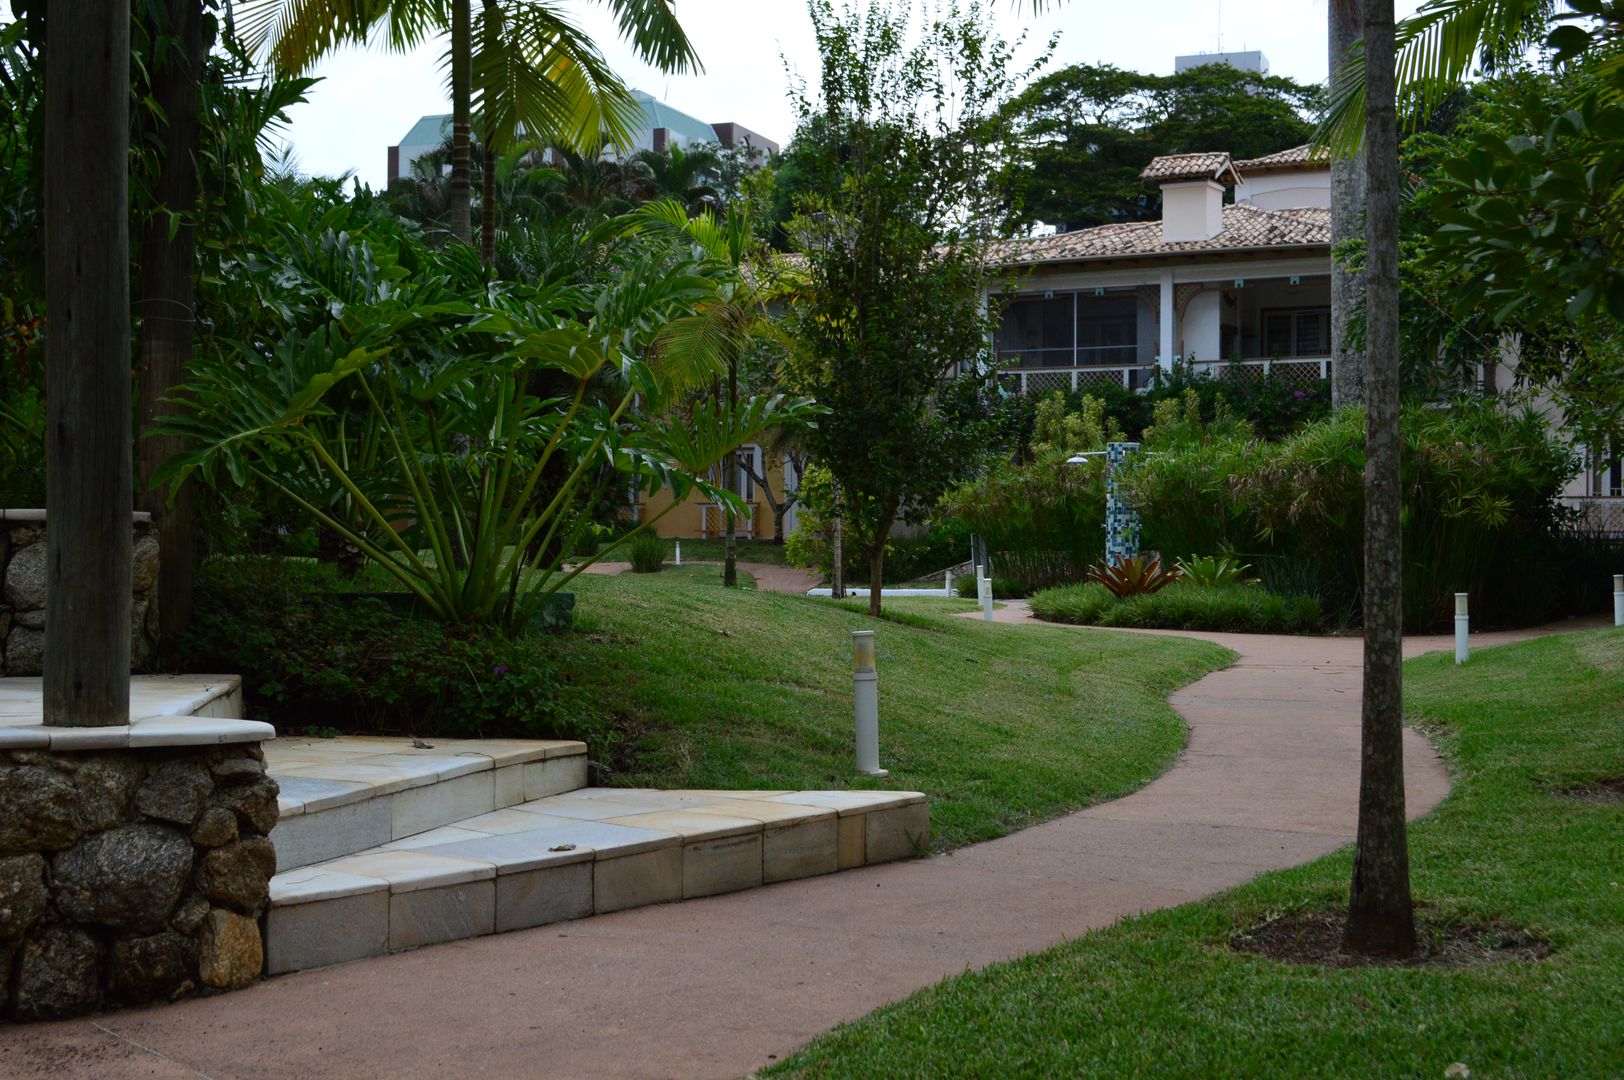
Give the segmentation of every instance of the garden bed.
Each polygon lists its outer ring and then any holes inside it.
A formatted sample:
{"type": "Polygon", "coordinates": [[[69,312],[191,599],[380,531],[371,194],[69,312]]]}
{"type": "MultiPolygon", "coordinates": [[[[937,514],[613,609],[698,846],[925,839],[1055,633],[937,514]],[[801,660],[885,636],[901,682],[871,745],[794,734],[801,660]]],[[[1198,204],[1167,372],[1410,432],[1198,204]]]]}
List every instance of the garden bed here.
{"type": "Polygon", "coordinates": [[[1033,615],[1048,621],[1109,627],[1169,629],[1213,632],[1312,633],[1322,630],[1323,619],[1318,600],[1312,596],[1279,594],[1255,585],[1224,585],[1208,586],[1178,583],[1149,594],[1120,598],[1098,583],[1066,585],[1034,594],[1030,601],[1033,615]]]}

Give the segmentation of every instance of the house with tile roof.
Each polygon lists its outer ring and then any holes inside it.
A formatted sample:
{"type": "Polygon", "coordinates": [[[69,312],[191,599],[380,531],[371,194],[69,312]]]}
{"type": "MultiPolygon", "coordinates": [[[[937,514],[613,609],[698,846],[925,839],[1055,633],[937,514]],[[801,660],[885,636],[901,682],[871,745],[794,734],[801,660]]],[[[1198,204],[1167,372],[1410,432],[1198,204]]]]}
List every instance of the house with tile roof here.
{"type": "Polygon", "coordinates": [[[1200,371],[1231,365],[1301,381],[1326,379],[1330,363],[1330,168],[1328,159],[1303,146],[1257,159],[1236,162],[1224,151],[1156,157],[1141,174],[1163,188],[1163,217],[1158,221],[1120,223],[1001,243],[994,256],[1006,272],[1002,286],[1014,291],[996,340],[1000,362],[1009,371],[1011,388],[1024,392],[1087,387],[1109,379],[1131,388],[1145,387],[1178,359],[1200,371]]]}

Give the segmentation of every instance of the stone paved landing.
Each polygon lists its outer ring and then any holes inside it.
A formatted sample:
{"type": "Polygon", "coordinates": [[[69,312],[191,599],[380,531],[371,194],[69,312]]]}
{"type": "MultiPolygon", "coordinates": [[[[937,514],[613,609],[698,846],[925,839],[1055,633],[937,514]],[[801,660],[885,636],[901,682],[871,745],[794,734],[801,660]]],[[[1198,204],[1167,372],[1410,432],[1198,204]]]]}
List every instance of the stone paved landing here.
{"type": "Polygon", "coordinates": [[[924,850],[929,829],[927,804],[920,793],[877,791],[724,791],[585,788],[471,816],[343,857],[284,871],[273,879],[266,927],[268,971],[275,974],[634,907],[707,896],[903,858],[924,850]]]}
{"type": "Polygon", "coordinates": [[[265,745],[267,769],[281,786],[280,820],[271,837],[277,848],[279,869],[286,870],[373,848],[467,818],[580,787],[586,782],[586,746],[576,741],[480,739],[432,739],[416,746],[411,738],[350,736],[331,739],[284,738],[265,745]]]}
{"type": "Polygon", "coordinates": [[[202,674],[198,675],[139,675],[131,677],[130,724],[99,728],[44,728],[43,723],[43,679],[37,676],[0,677],[0,750],[45,749],[65,750],[135,748],[257,741],[275,738],[274,730],[267,724],[242,720],[243,703],[239,676],[202,674]]]}

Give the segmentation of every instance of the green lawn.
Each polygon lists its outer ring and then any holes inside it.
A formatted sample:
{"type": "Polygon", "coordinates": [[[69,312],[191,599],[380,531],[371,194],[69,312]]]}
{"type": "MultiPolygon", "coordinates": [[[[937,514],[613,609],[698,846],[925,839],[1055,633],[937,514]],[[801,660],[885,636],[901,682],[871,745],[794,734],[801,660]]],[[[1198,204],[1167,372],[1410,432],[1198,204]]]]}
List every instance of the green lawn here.
{"type": "Polygon", "coordinates": [[[673,787],[811,789],[870,786],[921,790],[930,795],[934,840],[938,850],[996,836],[1137,788],[1164,770],[1185,742],[1185,726],[1164,700],[1169,691],[1227,663],[1231,653],[1206,643],[1035,627],[989,626],[950,615],[973,605],[949,600],[888,603],[892,618],[877,620],[826,601],[718,587],[664,574],[577,578],[577,633],[561,640],[564,662],[585,699],[610,712],[622,743],[593,755],[610,766],[604,779],[615,784],[673,787]],[[892,775],[882,782],[860,777],[853,771],[850,631],[877,630],[881,709],[881,759],[892,775]]]}
{"type": "MultiPolygon", "coordinates": [[[[737,543],[737,561],[780,565],[785,565],[784,545],[765,540],[739,539],[737,543]]],[[[694,538],[681,538],[683,560],[720,562],[724,557],[724,540],[713,538],[702,539],[694,538]]]]}
{"type": "MultiPolygon", "coordinates": [[[[646,580],[655,577],[664,582],[682,581],[694,584],[722,586],[722,568],[720,564],[685,562],[680,568],[667,561],[658,575],[641,575],[629,570],[622,571],[621,576],[646,580]]],[[[756,578],[746,570],[736,568],[740,588],[755,589],[756,578]]],[[[573,582],[568,588],[579,592],[573,582]]]]}
{"type": "Polygon", "coordinates": [[[1327,968],[1286,965],[1229,949],[1227,935],[1285,911],[1337,909],[1345,900],[1352,857],[1347,850],[1295,870],[1273,873],[1215,899],[1138,917],[1044,953],[949,980],[818,1039],[776,1070],[804,1076],[1231,1076],[1442,1077],[1453,1062],[1465,1063],[1473,1077],[1624,1077],[1624,803],[1559,797],[1552,790],[1624,774],[1624,631],[1599,631],[1474,652],[1470,666],[1456,669],[1449,654],[1435,653],[1405,666],[1411,717],[1437,738],[1452,764],[1456,789],[1445,804],[1410,830],[1414,883],[1429,918],[1525,926],[1555,947],[1549,959],[1462,968],[1327,968]]]}

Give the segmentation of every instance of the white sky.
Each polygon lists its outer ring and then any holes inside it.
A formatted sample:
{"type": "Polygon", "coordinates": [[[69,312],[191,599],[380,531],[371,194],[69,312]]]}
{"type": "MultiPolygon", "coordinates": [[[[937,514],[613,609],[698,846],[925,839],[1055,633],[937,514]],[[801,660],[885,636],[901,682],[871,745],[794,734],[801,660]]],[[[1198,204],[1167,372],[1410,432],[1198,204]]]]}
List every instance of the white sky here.
{"type": "MultiPolygon", "coordinates": [[[[1029,59],[1054,30],[1062,34],[1050,70],[1076,62],[1106,63],[1143,72],[1171,73],[1174,55],[1204,51],[1262,49],[1272,72],[1306,82],[1323,81],[1327,74],[1326,0],[1063,0],[1041,17],[1032,17],[1021,0],[988,0],[1007,38],[1029,30],[1024,59],[1029,59]]],[[[817,55],[804,0],[676,0],[677,11],[707,70],[698,76],[666,76],[635,60],[602,5],[570,0],[581,25],[589,31],[625,81],[709,123],[733,121],[783,144],[793,132],[793,114],[782,57],[809,79],[816,74],[817,55]]],[[[351,48],[333,56],[314,73],[323,77],[306,104],[293,108],[287,132],[302,171],[328,176],[350,171],[374,187],[384,186],[388,146],[397,143],[419,116],[450,111],[439,62],[444,45],[436,42],[406,56],[379,47],[351,48]]],[[[1399,18],[1413,13],[1420,0],[1396,0],[1399,18]]]]}

